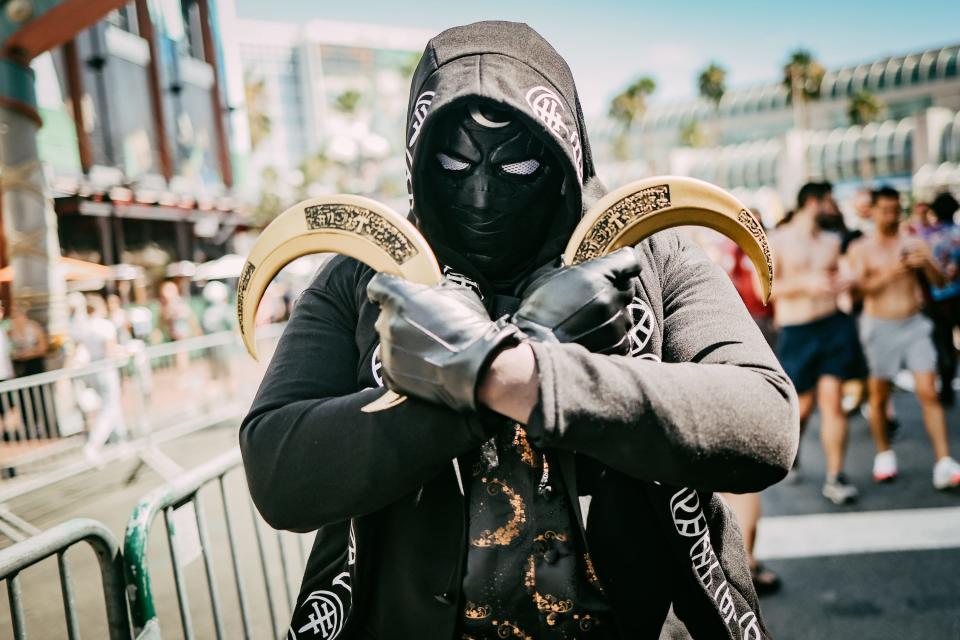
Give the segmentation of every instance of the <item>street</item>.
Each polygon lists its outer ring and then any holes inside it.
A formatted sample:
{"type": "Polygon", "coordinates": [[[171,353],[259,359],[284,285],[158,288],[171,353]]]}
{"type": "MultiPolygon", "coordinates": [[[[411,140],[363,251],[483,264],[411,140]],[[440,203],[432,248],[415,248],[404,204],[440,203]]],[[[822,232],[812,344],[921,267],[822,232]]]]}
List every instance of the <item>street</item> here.
{"type": "MultiPolygon", "coordinates": [[[[781,592],[762,600],[763,612],[774,639],[868,638],[875,640],[910,638],[960,638],[960,496],[933,491],[930,485],[930,450],[919,419],[919,408],[911,394],[896,393],[895,404],[902,426],[895,444],[902,473],[896,482],[878,487],[869,480],[873,453],[865,419],[857,413],[851,419],[847,472],[863,493],[856,506],[836,507],[819,496],[823,467],[816,416],[803,437],[801,482],[777,485],[763,494],[765,518],[760,525],[758,556],[784,580],[781,592]]],[[[96,517],[106,523],[121,541],[127,518],[138,498],[162,482],[158,475],[146,469],[129,487],[122,484],[129,462],[104,471],[91,473],[20,499],[9,505],[15,512],[42,529],[76,516],[96,517]]],[[[64,632],[55,562],[49,561],[23,573],[30,638],[61,638],[64,632]]],[[[240,523],[241,562],[248,580],[254,628],[266,635],[269,625],[248,519],[241,503],[243,487],[241,474],[233,473],[229,485],[240,523]]],[[[92,553],[79,547],[69,554],[77,581],[87,587],[77,595],[84,637],[99,638],[103,628],[102,601],[92,553]]],[[[164,445],[163,451],[189,469],[236,445],[235,425],[226,424],[164,445]]],[[[154,534],[151,551],[156,596],[164,638],[181,637],[165,542],[154,534]]],[[[210,528],[228,630],[240,631],[220,512],[207,500],[210,528]]],[[[193,563],[188,573],[191,610],[199,638],[212,632],[207,595],[199,561],[193,563]]],[[[948,415],[954,450],[960,450],[960,411],[953,409],[948,415]]],[[[290,552],[291,589],[299,583],[298,553],[290,552]]],[[[7,633],[10,616],[5,607],[0,614],[0,629],[7,633]]],[[[274,589],[281,591],[280,569],[273,565],[274,589]]],[[[287,615],[285,604],[277,603],[279,619],[287,615]]]]}
{"type": "MultiPolygon", "coordinates": [[[[801,441],[801,481],[794,485],[782,483],[763,493],[764,519],[760,522],[757,555],[784,580],[781,592],[762,600],[762,609],[774,639],[868,638],[875,640],[914,638],[960,639],[960,495],[938,492],[931,487],[932,451],[923,429],[918,403],[912,395],[898,391],[893,398],[901,426],[894,444],[900,467],[900,477],[892,483],[877,486],[871,479],[873,449],[866,420],[857,413],[851,419],[846,469],[851,481],[861,489],[861,498],[855,506],[837,507],[819,496],[824,470],[816,415],[801,441]],[[865,543],[884,551],[864,553],[865,543]]],[[[960,450],[960,410],[954,408],[946,415],[953,452],[960,450]]]]}

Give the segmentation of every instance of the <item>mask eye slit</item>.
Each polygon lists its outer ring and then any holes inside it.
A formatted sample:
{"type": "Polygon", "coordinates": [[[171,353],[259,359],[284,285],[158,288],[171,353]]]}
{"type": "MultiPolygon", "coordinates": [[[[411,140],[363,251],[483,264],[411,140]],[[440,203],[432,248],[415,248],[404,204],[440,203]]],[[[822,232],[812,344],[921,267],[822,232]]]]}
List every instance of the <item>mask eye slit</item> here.
{"type": "Polygon", "coordinates": [[[457,172],[462,171],[470,167],[470,164],[452,157],[444,153],[440,152],[436,156],[441,166],[444,170],[457,172]]]}
{"type": "Polygon", "coordinates": [[[508,174],[512,175],[527,176],[533,174],[540,166],[540,162],[534,159],[529,159],[520,162],[505,164],[501,166],[502,171],[508,174]]]}

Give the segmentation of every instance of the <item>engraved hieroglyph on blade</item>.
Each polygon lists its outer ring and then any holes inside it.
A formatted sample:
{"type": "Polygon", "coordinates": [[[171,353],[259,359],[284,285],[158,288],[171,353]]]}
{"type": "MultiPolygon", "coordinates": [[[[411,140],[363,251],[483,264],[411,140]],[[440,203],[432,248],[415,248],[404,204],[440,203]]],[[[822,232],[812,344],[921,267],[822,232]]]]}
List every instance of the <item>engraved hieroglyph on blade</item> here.
{"type": "Polygon", "coordinates": [[[671,203],[669,184],[663,184],[654,186],[632,193],[611,206],[605,211],[582,240],[575,254],[573,263],[576,264],[607,254],[611,245],[624,229],[630,226],[637,220],[642,217],[669,207],[671,203]]]}
{"type": "Polygon", "coordinates": [[[237,304],[237,310],[238,326],[243,336],[245,334],[243,319],[243,312],[246,295],[255,271],[255,266],[247,260],[242,271],[238,285],[237,304]]]}
{"type": "Polygon", "coordinates": [[[312,230],[325,230],[351,232],[368,239],[389,255],[398,265],[402,265],[419,253],[418,249],[400,229],[376,212],[360,206],[343,204],[322,204],[305,207],[304,212],[308,228],[312,230]]]}
{"type": "Polygon", "coordinates": [[[762,228],[753,215],[745,209],[741,209],[738,215],[738,220],[751,234],[757,241],[761,248],[767,267],[767,278],[772,285],[774,277],[772,258],[766,235],[762,228]]]}

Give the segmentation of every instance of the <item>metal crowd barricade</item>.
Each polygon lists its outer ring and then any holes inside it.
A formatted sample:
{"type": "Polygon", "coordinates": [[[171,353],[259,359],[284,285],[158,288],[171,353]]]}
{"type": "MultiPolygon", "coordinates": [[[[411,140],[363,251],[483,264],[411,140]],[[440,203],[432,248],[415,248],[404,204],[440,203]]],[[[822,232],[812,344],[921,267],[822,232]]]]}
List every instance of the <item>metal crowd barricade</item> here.
{"type": "MultiPolygon", "coordinates": [[[[63,523],[16,544],[0,552],[0,581],[6,582],[14,639],[19,640],[27,638],[27,628],[19,575],[25,569],[55,555],[57,559],[67,636],[71,640],[80,638],[79,623],[75,606],[75,594],[73,582],[66,556],[67,550],[83,541],[89,544],[95,552],[99,564],[106,607],[107,627],[110,640],[129,640],[132,636],[125,595],[123,565],[117,541],[108,529],[98,521],[80,518],[63,523]]],[[[0,637],[8,637],[1,631],[0,637]]]]}
{"type": "MultiPolygon", "coordinates": [[[[202,559],[208,614],[211,633],[201,633],[199,637],[234,638],[278,637],[295,602],[296,590],[291,580],[298,580],[305,563],[307,536],[277,532],[264,534],[262,521],[250,501],[243,479],[239,449],[234,449],[183,475],[173,482],[150,493],[139,502],[129,521],[125,535],[124,560],[133,625],[138,640],[161,638],[161,621],[155,587],[157,575],[152,569],[148,551],[154,521],[162,514],[182,637],[188,640],[198,637],[189,591],[190,584],[196,590],[198,581],[188,580],[186,574],[193,560],[202,559]],[[251,517],[236,518],[227,495],[240,493],[251,517]],[[209,518],[201,494],[206,488],[219,496],[214,508],[222,518],[209,518]],[[211,545],[210,526],[222,524],[227,547],[211,545]],[[229,590],[237,608],[223,606],[223,589],[229,590]],[[216,570],[224,560],[230,564],[230,572],[216,570]],[[268,544],[267,534],[274,536],[275,546],[268,544]],[[236,484],[235,491],[227,491],[230,483],[236,484]],[[235,616],[225,618],[225,612],[235,612],[235,616]],[[262,628],[269,618],[269,631],[262,628]],[[255,556],[249,547],[257,546],[255,556]],[[254,595],[251,584],[257,587],[254,595]]],[[[170,632],[166,621],[162,626],[170,632]]]]}
{"type": "MultiPolygon", "coordinates": [[[[163,465],[162,455],[152,455],[156,444],[241,416],[255,393],[262,369],[284,326],[272,325],[258,330],[258,349],[263,356],[257,364],[243,350],[236,332],[228,331],[142,348],[117,358],[100,361],[81,368],[62,369],[0,383],[0,514],[0,532],[18,540],[33,531],[23,527],[1,507],[4,502],[115,460],[140,457],[143,462],[155,467],[163,465]]],[[[159,469],[162,475],[169,478],[171,469],[159,469]]]]}

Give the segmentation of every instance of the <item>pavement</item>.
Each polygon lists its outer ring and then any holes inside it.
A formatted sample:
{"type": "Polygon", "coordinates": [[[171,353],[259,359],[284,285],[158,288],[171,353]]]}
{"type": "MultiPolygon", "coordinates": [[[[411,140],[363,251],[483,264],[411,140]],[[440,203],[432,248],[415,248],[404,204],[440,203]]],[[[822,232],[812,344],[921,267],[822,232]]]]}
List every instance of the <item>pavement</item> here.
{"type": "MultiPolygon", "coordinates": [[[[14,513],[42,530],[77,516],[100,520],[112,531],[122,549],[126,524],[137,502],[152,490],[184,474],[163,478],[150,467],[142,467],[132,482],[127,481],[137,462],[130,460],[111,463],[106,469],[86,473],[6,503],[14,513]]],[[[272,633],[264,576],[256,543],[250,506],[241,468],[237,467],[224,478],[230,507],[253,638],[279,637],[279,632],[272,633]]],[[[57,564],[53,557],[20,572],[28,637],[32,640],[57,640],[67,637],[57,564]]],[[[200,492],[210,543],[210,557],[217,583],[224,639],[244,637],[220,494],[215,483],[200,492]]],[[[193,510],[189,506],[176,509],[168,526],[175,529],[194,635],[199,640],[216,637],[203,561],[200,555],[193,510]]],[[[283,533],[281,538],[260,521],[272,605],[276,613],[275,629],[284,628],[289,617],[288,598],[296,595],[309,542],[305,536],[283,533]]],[[[107,638],[105,608],[95,555],[82,543],[65,553],[70,566],[81,638],[98,640],[107,638]]],[[[163,515],[157,515],[149,538],[146,568],[151,576],[153,596],[164,640],[183,638],[163,515]]],[[[185,470],[194,469],[237,446],[237,424],[232,421],[159,445],[158,450],[185,470]]],[[[0,588],[0,640],[13,637],[5,581],[0,588]]],[[[0,549],[10,545],[10,541],[0,536],[0,549]]]]}
{"type": "MultiPolygon", "coordinates": [[[[912,394],[897,392],[893,400],[901,426],[893,445],[898,457],[900,476],[892,483],[877,485],[871,479],[873,452],[867,421],[857,413],[850,418],[846,473],[862,492],[856,505],[837,507],[820,496],[824,469],[817,416],[813,418],[801,442],[800,482],[794,484],[780,483],[762,494],[764,516],[758,529],[757,554],[766,566],[782,576],[783,590],[762,600],[762,610],[773,638],[795,640],[835,638],[866,638],[877,640],[912,638],[960,639],[960,493],[938,492],[931,486],[932,451],[921,421],[919,406],[912,394]]],[[[960,459],[960,409],[955,407],[946,413],[952,453],[960,459]]]]}
{"type": "MultiPolygon", "coordinates": [[[[901,478],[892,484],[874,485],[870,478],[873,450],[864,417],[851,417],[847,473],[863,492],[857,505],[837,507],[820,497],[823,467],[816,416],[811,422],[801,444],[801,480],[796,484],[779,484],[763,493],[764,515],[759,531],[757,555],[783,578],[783,590],[762,600],[762,610],[773,638],[792,640],[850,638],[877,640],[911,638],[960,639],[960,495],[934,491],[930,483],[932,456],[914,396],[900,392],[893,398],[902,426],[894,446],[899,456],[901,478]]],[[[102,520],[121,541],[128,516],[141,496],[165,480],[147,468],[130,484],[124,484],[133,463],[117,463],[105,470],[86,474],[10,502],[9,508],[41,529],[79,515],[102,520]]],[[[227,485],[233,509],[255,639],[271,637],[267,602],[241,472],[229,475],[227,485]]],[[[66,636],[55,560],[48,560],[22,573],[30,639],[62,638],[66,636]]],[[[224,637],[241,637],[237,600],[217,492],[203,499],[223,607],[224,637]]],[[[83,638],[105,638],[102,600],[93,554],[80,548],[69,551],[83,638]]],[[[164,444],[161,451],[185,468],[195,467],[236,445],[236,424],[225,424],[164,444]]],[[[161,518],[151,540],[150,559],[164,639],[182,637],[161,518]]],[[[284,591],[296,592],[305,540],[284,543],[289,575],[283,576],[278,543],[272,536],[266,540],[274,609],[280,626],[287,617],[284,591]]],[[[194,558],[186,569],[191,614],[198,638],[215,637],[202,561],[194,558]]],[[[948,412],[952,449],[960,455],[960,409],[948,412]]],[[[0,603],[0,638],[11,637],[8,609],[0,603]]],[[[173,519],[181,539],[188,527],[173,519]]],[[[6,602],[5,587],[0,587],[0,602],[6,602]]]]}

